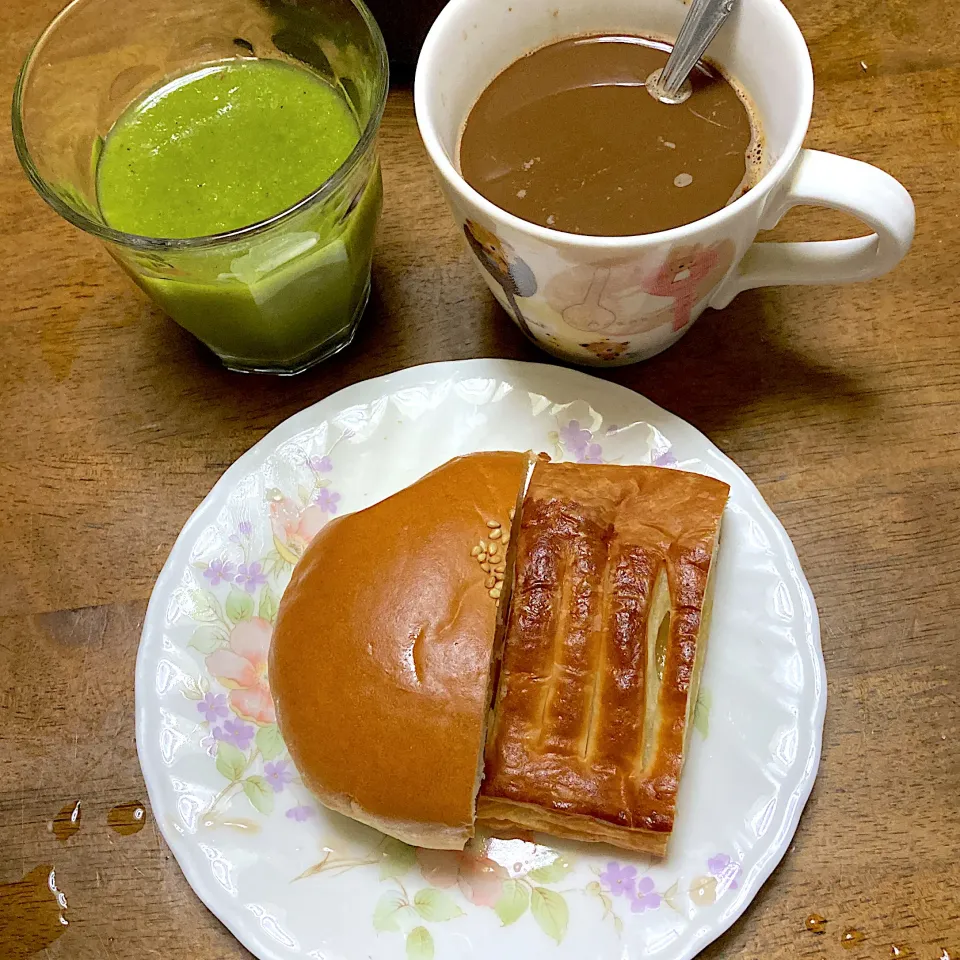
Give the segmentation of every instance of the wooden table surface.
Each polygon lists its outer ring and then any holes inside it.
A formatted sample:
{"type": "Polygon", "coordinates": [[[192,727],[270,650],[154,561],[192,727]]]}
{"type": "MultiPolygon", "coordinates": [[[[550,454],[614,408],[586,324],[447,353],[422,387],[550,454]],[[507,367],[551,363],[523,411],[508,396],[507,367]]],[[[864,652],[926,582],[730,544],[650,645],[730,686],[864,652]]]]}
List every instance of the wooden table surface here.
{"type": "MultiPolygon", "coordinates": [[[[708,313],[676,347],[644,364],[608,373],[703,430],[751,476],[792,537],[818,602],[830,687],[820,776],[789,853],[741,920],[704,955],[709,958],[892,957],[894,945],[926,960],[960,956],[960,508],[960,180],[960,7],[941,0],[795,0],[791,4],[810,45],[819,87],[808,144],[873,162],[899,178],[916,198],[918,225],[914,250],[893,274],[862,286],[771,289],[744,294],[722,313],[708,313]],[[848,927],[865,934],[849,953],[840,943],[848,927]],[[820,936],[804,929],[811,912],[828,920],[820,936]]],[[[154,581],[182,525],[228,464],[286,417],[349,383],[427,361],[487,356],[545,360],[509,323],[480,280],[445,209],[416,131],[409,88],[391,94],[381,137],[387,203],[374,267],[374,294],[358,340],[345,354],[294,380],[226,374],[183,332],[148,304],[93,241],[57,218],[22,177],[8,136],[0,144],[0,883],[16,881],[40,864],[53,864],[69,903],[69,926],[43,957],[216,960],[249,957],[193,894],[151,820],[135,837],[120,837],[105,825],[110,807],[147,798],[134,746],[133,671],[141,622],[154,581]],[[81,830],[64,844],[48,826],[64,803],[83,800],[81,830]]],[[[61,0],[6,0],[0,6],[0,90],[11,91],[18,64],[61,0]]],[[[843,217],[807,212],[791,215],[776,233],[782,238],[824,238],[857,232],[843,217]]],[[[0,938],[4,958],[26,955],[0,938]]],[[[0,905],[0,935],[13,921],[0,905]]]]}

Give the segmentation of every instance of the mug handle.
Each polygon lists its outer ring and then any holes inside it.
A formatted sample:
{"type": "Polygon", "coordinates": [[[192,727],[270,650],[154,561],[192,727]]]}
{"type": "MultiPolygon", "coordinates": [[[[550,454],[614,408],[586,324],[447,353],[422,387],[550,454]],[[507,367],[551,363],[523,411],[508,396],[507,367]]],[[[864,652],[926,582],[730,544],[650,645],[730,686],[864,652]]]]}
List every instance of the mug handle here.
{"type": "Polygon", "coordinates": [[[864,162],[820,151],[806,149],[801,151],[788,182],[761,218],[760,230],[772,229],[790,208],[799,205],[819,205],[850,213],[872,228],[875,233],[854,239],[808,242],[753,242],[736,268],[708,302],[711,307],[724,308],[740,291],[761,286],[796,284],[846,283],[871,279],[889,271],[904,257],[911,245],[915,223],[914,204],[907,190],[892,176],[864,162]]]}

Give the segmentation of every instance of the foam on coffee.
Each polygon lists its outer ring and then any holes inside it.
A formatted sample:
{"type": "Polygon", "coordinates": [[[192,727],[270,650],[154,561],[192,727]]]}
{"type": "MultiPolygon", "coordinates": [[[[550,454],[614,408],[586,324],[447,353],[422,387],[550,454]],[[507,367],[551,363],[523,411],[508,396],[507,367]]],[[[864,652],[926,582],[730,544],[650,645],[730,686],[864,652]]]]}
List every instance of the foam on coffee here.
{"type": "Polygon", "coordinates": [[[645,89],[646,77],[664,65],[671,47],[667,41],[626,35],[591,35],[556,41],[526,55],[499,74],[483,92],[467,117],[460,139],[458,161],[464,180],[497,206],[521,218],[548,228],[584,235],[621,236],[654,232],[692,222],[724,207],[756,184],[763,172],[763,147],[755,112],[743,92],[714,65],[700,62],[691,76],[693,95],[685,104],[669,105],[656,101],[645,89]]]}

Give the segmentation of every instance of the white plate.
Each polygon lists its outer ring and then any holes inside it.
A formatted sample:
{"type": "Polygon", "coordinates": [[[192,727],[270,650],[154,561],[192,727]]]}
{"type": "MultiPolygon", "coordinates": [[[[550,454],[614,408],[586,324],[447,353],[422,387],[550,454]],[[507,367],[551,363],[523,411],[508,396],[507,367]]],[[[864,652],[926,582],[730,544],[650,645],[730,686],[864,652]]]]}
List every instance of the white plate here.
{"type": "Polygon", "coordinates": [[[816,776],[825,706],[825,679],[815,604],[786,534],[749,479],[698,431],[625,388],[568,369],[498,360],[475,360],[418,367],[349,387],[287,420],[230,467],[183,529],[156,585],[145,619],[136,672],[137,747],[156,820],[194,890],[245,946],[261,959],[396,960],[515,960],[544,955],[564,960],[624,960],[647,956],[688,959],[735,922],[784,853],[816,776]],[[547,450],[552,456],[668,466],[717,476],[732,485],[719,558],[710,643],[670,856],[660,863],[605,848],[552,841],[477,841],[464,854],[415,851],[315,805],[296,777],[275,727],[263,668],[271,620],[296,555],[328,517],[377,502],[455,455],[486,449],[547,450]]]}

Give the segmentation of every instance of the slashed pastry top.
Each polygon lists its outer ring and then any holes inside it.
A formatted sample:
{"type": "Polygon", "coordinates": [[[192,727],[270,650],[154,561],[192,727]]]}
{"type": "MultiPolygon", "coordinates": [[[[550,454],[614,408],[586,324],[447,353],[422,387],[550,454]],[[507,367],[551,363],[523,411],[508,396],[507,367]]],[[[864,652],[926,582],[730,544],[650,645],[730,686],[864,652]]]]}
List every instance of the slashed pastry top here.
{"type": "Polygon", "coordinates": [[[489,731],[478,818],[491,824],[543,830],[579,839],[604,840],[634,849],[663,854],[673,827],[677,792],[705,640],[709,576],[729,487],[723,482],[692,473],[652,467],[538,463],[513,532],[517,557],[492,725],[489,731]]]}

